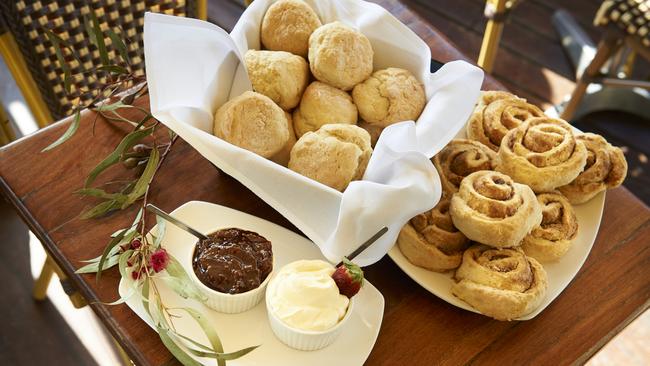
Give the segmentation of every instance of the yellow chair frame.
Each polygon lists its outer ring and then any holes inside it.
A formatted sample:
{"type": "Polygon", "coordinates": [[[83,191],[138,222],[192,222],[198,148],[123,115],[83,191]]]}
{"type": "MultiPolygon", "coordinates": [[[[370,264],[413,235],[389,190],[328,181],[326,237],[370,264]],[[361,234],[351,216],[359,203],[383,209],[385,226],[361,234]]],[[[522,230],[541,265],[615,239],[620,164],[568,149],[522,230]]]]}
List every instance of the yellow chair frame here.
{"type": "MultiPolygon", "coordinates": [[[[44,127],[53,122],[54,122],[51,114],[39,91],[37,86],[13,37],[10,31],[0,35],[0,53],[4,59],[35,119],[39,127],[44,127]]],[[[197,0],[197,14],[199,19],[203,20],[207,20],[207,0],[197,0]]]]}

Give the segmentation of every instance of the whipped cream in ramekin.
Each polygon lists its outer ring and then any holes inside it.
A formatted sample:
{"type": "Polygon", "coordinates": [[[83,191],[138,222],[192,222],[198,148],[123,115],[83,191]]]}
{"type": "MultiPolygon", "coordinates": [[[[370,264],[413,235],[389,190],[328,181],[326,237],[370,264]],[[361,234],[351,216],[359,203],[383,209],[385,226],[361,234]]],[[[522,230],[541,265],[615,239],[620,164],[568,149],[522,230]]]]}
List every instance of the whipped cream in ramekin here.
{"type": "Polygon", "coordinates": [[[309,331],[322,331],[332,328],[345,316],[350,300],[345,296],[340,294],[337,286],[331,276],[335,269],[330,263],[320,260],[300,260],[285,265],[269,283],[266,295],[270,310],[276,317],[289,326],[297,329],[309,331]]]}

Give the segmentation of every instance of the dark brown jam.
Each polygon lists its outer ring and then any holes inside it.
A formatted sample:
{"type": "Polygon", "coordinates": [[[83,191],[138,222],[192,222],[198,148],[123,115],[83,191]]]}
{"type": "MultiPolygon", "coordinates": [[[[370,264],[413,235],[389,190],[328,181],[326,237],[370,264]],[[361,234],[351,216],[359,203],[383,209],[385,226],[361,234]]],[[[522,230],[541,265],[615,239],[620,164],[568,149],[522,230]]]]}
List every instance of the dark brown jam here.
{"type": "Polygon", "coordinates": [[[227,228],[208,235],[208,239],[200,241],[196,246],[193,258],[193,270],[201,282],[207,286],[219,292],[233,294],[242,293],[259,287],[272,270],[273,264],[272,243],[257,233],[236,228],[227,228]]]}

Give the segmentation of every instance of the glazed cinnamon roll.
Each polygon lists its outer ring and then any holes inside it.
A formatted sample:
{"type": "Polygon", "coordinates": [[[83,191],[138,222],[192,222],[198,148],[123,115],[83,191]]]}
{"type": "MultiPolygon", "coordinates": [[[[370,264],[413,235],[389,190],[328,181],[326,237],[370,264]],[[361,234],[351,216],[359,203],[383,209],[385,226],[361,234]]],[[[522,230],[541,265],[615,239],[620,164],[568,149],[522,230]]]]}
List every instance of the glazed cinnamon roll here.
{"type": "Polygon", "coordinates": [[[508,175],[518,182],[528,185],[536,192],[547,192],[571,182],[579,175],[585,165],[587,157],[587,151],[582,141],[576,139],[570,125],[562,120],[545,117],[531,119],[507,133],[503,140],[498,153],[499,157],[496,170],[508,175]]]}
{"type": "Polygon", "coordinates": [[[451,290],[453,294],[484,314],[499,320],[511,320],[529,314],[539,306],[545,297],[548,285],[546,272],[540,263],[533,258],[527,257],[520,248],[496,249],[481,245],[474,245],[464,252],[462,262],[455,275],[457,282],[453,284],[451,290]]]}
{"type": "Polygon", "coordinates": [[[558,188],[568,199],[573,204],[580,204],[589,201],[598,193],[609,188],[613,188],[622,184],[625,178],[627,171],[627,163],[624,155],[621,149],[610,144],[601,136],[593,133],[587,133],[577,136],[578,140],[583,142],[587,150],[587,157],[586,164],[583,171],[570,184],[558,188]]]}
{"type": "Polygon", "coordinates": [[[527,186],[515,182],[509,177],[501,173],[490,171],[480,171],[468,175],[461,183],[459,191],[452,197],[450,211],[453,223],[465,236],[474,241],[494,247],[510,247],[520,245],[521,240],[535,227],[539,225],[542,220],[541,208],[532,190],[527,186]]]}
{"type": "Polygon", "coordinates": [[[414,217],[402,229],[397,240],[398,247],[404,256],[414,265],[433,271],[442,272],[456,268],[460,265],[463,251],[469,246],[469,241],[453,224],[449,212],[449,200],[443,198],[434,209],[414,217]]]}
{"type": "Polygon", "coordinates": [[[578,232],[578,222],[572,206],[568,200],[559,192],[537,194],[537,198],[542,208],[542,222],[539,227],[535,228],[529,235],[525,237],[522,243],[522,248],[527,255],[536,259],[542,262],[555,261],[562,257],[569,249],[578,232]]]}
{"type": "Polygon", "coordinates": [[[474,172],[482,170],[494,170],[496,164],[497,154],[482,143],[475,141],[463,139],[454,139],[432,159],[439,174],[443,190],[443,194],[450,195],[458,191],[458,188],[462,180],[468,175],[474,172]]]}
{"type": "Polygon", "coordinates": [[[510,93],[499,91],[487,91],[482,93],[480,98],[468,122],[466,130],[469,139],[479,141],[493,150],[497,152],[503,138],[509,130],[517,127],[529,118],[544,116],[543,112],[537,107],[529,103],[524,99],[518,97],[510,93]]]}

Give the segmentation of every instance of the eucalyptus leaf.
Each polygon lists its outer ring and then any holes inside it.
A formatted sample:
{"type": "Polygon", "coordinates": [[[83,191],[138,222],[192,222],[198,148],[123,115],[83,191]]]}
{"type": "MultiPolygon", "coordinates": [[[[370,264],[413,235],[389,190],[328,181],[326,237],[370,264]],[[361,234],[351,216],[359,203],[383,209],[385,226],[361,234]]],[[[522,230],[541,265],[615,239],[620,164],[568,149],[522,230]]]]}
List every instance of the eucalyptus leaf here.
{"type": "Polygon", "coordinates": [[[191,298],[203,302],[208,299],[190,282],[185,281],[176,277],[168,276],[160,276],[156,278],[161,280],[176,293],[180,296],[185,299],[191,298]]]}
{"type": "Polygon", "coordinates": [[[142,300],[143,306],[150,318],[152,318],[151,313],[149,309],[149,290],[150,286],[149,281],[150,281],[149,277],[145,277],[142,284],[141,291],[142,300]]]}
{"type": "MultiPolygon", "coordinates": [[[[109,258],[113,256],[118,253],[119,249],[120,249],[119,246],[116,246],[112,248],[108,255],[109,258]]],[[[101,260],[101,255],[99,256],[89,260],[83,260],[80,262],[87,263],[94,263],[99,262],[100,258],[101,260]]],[[[116,236],[122,230],[118,230],[114,235],[111,235],[112,238],[116,236]]]]}
{"type": "Polygon", "coordinates": [[[47,37],[52,44],[55,50],[55,54],[60,66],[64,72],[64,87],[67,93],[70,93],[71,87],[71,81],[72,75],[69,66],[65,60],[61,46],[63,40],[57,35],[48,29],[45,29],[45,33],[47,37]]]}
{"type": "MultiPolygon", "coordinates": [[[[129,274],[127,271],[127,263],[134,251],[132,250],[127,250],[120,255],[118,261],[119,265],[118,267],[122,278],[128,278],[129,274]]],[[[113,302],[107,303],[102,303],[102,304],[111,306],[120,304],[125,302],[133,296],[137,291],[137,280],[127,294],[121,297],[117,300],[113,302]]]]}
{"type": "Polygon", "coordinates": [[[228,361],[233,360],[240,358],[254,350],[260,345],[248,347],[240,350],[228,353],[215,353],[209,348],[181,334],[177,333],[169,333],[172,335],[184,341],[187,341],[198,348],[203,350],[194,349],[186,344],[182,344],[188,352],[198,357],[211,358],[218,360],[228,361]]]}
{"type": "Polygon", "coordinates": [[[106,259],[112,248],[116,246],[120,243],[124,236],[127,230],[123,229],[117,236],[113,238],[105,248],[101,258],[98,264],[98,269],[96,279],[97,282],[99,282],[102,272],[104,268],[104,263],[106,259]]]}
{"type": "Polygon", "coordinates": [[[80,219],[89,219],[99,217],[104,215],[111,211],[115,210],[120,208],[122,204],[120,201],[114,200],[109,200],[101,203],[81,213],[80,219]]]}
{"type": "Polygon", "coordinates": [[[96,68],[97,71],[105,71],[110,72],[116,74],[122,74],[124,75],[129,73],[129,71],[125,68],[121,66],[117,65],[103,65],[96,68]]]}
{"type": "Polygon", "coordinates": [[[74,193],[86,196],[101,198],[109,200],[124,201],[126,200],[127,196],[121,193],[109,193],[99,188],[83,188],[74,192],[74,193]]]}
{"type": "Polygon", "coordinates": [[[104,39],[104,35],[101,29],[100,23],[98,19],[93,10],[91,10],[90,15],[92,22],[92,30],[95,36],[96,45],[98,49],[103,66],[104,65],[108,65],[110,64],[106,47],[104,39]]]}
{"type": "Polygon", "coordinates": [[[179,283],[182,284],[183,293],[189,297],[203,303],[207,301],[207,297],[199,290],[178,261],[170,253],[169,258],[169,262],[165,269],[168,274],[172,277],[178,280],[179,283]]]}
{"type": "Polygon", "coordinates": [[[60,145],[72,137],[76,132],[80,124],[80,112],[79,108],[75,112],[74,118],[72,122],[68,128],[63,135],[62,135],[54,142],[42,150],[41,152],[45,152],[54,148],[60,145]]]}
{"type": "Polygon", "coordinates": [[[161,340],[166,347],[176,358],[181,363],[186,366],[201,366],[201,363],[195,360],[180,347],[169,335],[168,330],[161,327],[157,327],[158,332],[161,340]]]}
{"type": "Polygon", "coordinates": [[[118,36],[112,29],[108,28],[106,31],[107,34],[111,40],[113,45],[117,50],[121,57],[124,61],[125,63],[130,64],[130,60],[128,56],[127,48],[124,42],[121,37],[118,36]]]}
{"type": "Polygon", "coordinates": [[[134,250],[129,249],[122,253],[119,257],[118,264],[119,262],[119,268],[118,266],[121,276],[125,279],[129,277],[129,273],[127,271],[127,263],[131,256],[134,252],[134,250]]]}
{"type": "Polygon", "coordinates": [[[166,220],[157,215],[156,214],[157,230],[157,234],[155,237],[154,243],[154,247],[159,248],[161,244],[162,238],[164,237],[166,229],[166,220]]]}
{"type": "MultiPolygon", "coordinates": [[[[181,339],[188,342],[194,346],[203,350],[207,352],[213,352],[212,349],[190,338],[179,333],[175,333],[174,335],[180,339],[181,339]]],[[[186,345],[186,348],[191,349],[190,347],[186,345]]]]}
{"type": "Polygon", "coordinates": [[[228,353],[218,353],[217,352],[215,356],[207,356],[209,357],[213,357],[217,359],[218,360],[228,361],[237,359],[249,353],[259,347],[259,345],[256,346],[253,346],[249,347],[236,351],[228,353]]]}
{"type": "Polygon", "coordinates": [[[133,146],[145,137],[149,135],[153,132],[153,126],[146,128],[137,130],[126,135],[114,151],[103,160],[89,173],[84,186],[87,187],[96,179],[99,174],[109,167],[119,162],[120,156],[123,152],[133,146]]]}
{"type": "MultiPolygon", "coordinates": [[[[223,347],[220,339],[216,331],[208,321],[202,314],[195,310],[191,308],[180,308],[187,313],[196,321],[203,331],[208,338],[213,350],[217,353],[223,353],[223,347]]],[[[221,360],[217,360],[219,366],[225,366],[225,360],[221,360]]]]}
{"type": "Polygon", "coordinates": [[[146,166],[142,174],[134,186],[131,192],[127,195],[127,199],[122,205],[122,209],[128,206],[144,195],[150,182],[154,175],[156,171],[158,164],[160,156],[158,148],[152,149],[146,166]]]}
{"type": "Polygon", "coordinates": [[[88,39],[93,45],[97,46],[97,42],[94,30],[92,25],[88,17],[84,17],[84,27],[86,31],[88,38],[88,39]]]}
{"type": "MultiPolygon", "coordinates": [[[[76,270],[75,273],[79,274],[90,273],[94,273],[98,271],[99,260],[100,258],[99,256],[96,261],[91,262],[88,264],[76,270]]],[[[113,256],[109,256],[104,265],[104,269],[110,268],[114,266],[118,263],[119,256],[115,255],[113,256]]],[[[120,247],[115,247],[118,248],[120,247]]]]}
{"type": "Polygon", "coordinates": [[[136,108],[131,105],[125,104],[121,101],[116,101],[116,102],[109,104],[103,104],[97,107],[96,110],[102,112],[113,111],[117,110],[121,108],[136,108]]]}

